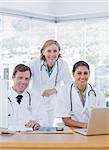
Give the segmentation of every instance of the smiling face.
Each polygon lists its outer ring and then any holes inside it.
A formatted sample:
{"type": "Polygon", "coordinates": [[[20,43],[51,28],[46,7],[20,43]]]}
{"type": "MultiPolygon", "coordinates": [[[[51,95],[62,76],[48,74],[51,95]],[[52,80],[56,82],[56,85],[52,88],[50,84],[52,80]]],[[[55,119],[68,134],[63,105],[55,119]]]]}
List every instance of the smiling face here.
{"type": "Polygon", "coordinates": [[[28,71],[20,72],[22,71],[17,71],[15,75],[13,75],[13,78],[12,76],[14,82],[13,87],[13,88],[17,93],[22,94],[20,93],[24,92],[24,90],[28,87],[30,79],[30,72],[28,71]]]}
{"type": "Polygon", "coordinates": [[[59,55],[59,51],[58,47],[54,44],[50,44],[52,45],[48,45],[42,52],[43,56],[45,56],[45,60],[47,64],[47,65],[51,67],[56,61],[57,60],[59,55]]]}
{"type": "Polygon", "coordinates": [[[74,77],[78,88],[80,89],[83,88],[85,89],[87,85],[88,80],[90,75],[90,72],[86,66],[78,66],[73,74],[74,77]]]}

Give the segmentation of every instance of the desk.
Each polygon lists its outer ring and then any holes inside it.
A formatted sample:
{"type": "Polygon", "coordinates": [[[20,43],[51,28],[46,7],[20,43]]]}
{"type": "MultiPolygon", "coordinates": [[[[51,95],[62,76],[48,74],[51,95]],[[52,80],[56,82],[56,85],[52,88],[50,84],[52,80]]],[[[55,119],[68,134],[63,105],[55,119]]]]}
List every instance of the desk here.
{"type": "Polygon", "coordinates": [[[109,135],[91,136],[84,136],[76,133],[72,134],[23,134],[17,133],[13,135],[0,135],[0,150],[109,150],[109,135]]]}

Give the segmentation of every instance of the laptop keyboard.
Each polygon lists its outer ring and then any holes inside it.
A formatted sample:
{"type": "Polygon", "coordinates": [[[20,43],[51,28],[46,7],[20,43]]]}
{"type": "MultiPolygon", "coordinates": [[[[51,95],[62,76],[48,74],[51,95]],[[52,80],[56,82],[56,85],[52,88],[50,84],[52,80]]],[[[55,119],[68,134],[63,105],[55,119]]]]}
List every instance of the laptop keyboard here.
{"type": "Polygon", "coordinates": [[[87,128],[83,128],[82,129],[78,129],[74,130],[77,131],[81,133],[82,132],[83,134],[83,132],[86,133],[87,133],[87,128]]]}

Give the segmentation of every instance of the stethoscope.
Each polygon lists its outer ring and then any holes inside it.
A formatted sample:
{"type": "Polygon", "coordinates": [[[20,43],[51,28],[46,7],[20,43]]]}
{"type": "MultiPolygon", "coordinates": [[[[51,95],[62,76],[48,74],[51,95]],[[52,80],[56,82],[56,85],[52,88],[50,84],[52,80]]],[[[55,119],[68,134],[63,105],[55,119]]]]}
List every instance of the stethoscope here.
{"type": "MultiPolygon", "coordinates": [[[[93,93],[96,98],[96,92],[95,91],[91,85],[91,84],[88,83],[88,84],[90,87],[91,88],[88,93],[88,96],[89,98],[92,91],[93,93]]],[[[74,84],[73,82],[70,87],[70,98],[71,110],[72,112],[72,88],[74,84]]]]}
{"type": "MultiPolygon", "coordinates": [[[[57,84],[57,80],[59,72],[59,67],[58,60],[56,61],[57,67],[57,71],[55,79],[55,87],[57,84]]],[[[43,63],[40,68],[40,71],[42,71],[43,66],[47,72],[46,65],[43,61],[43,63]]]]}
{"type": "MultiPolygon", "coordinates": [[[[27,93],[29,97],[29,98],[28,111],[32,112],[30,111],[32,111],[31,102],[31,96],[29,92],[27,90],[27,93]]],[[[13,103],[11,99],[10,98],[9,96],[8,99],[10,103],[12,109],[12,113],[8,114],[8,116],[10,116],[14,115],[14,111],[13,104],[11,103],[13,103]]]]}

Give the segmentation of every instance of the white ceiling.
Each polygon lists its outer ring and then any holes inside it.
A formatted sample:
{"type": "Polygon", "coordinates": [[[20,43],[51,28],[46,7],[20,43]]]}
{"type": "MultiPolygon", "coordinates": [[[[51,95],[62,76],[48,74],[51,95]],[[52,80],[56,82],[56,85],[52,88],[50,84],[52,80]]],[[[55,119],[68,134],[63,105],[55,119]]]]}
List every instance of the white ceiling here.
{"type": "Polygon", "coordinates": [[[77,19],[95,17],[101,17],[108,16],[109,2],[109,0],[21,0],[0,0],[0,10],[1,14],[2,12],[17,15],[33,17],[33,18],[46,19],[50,21],[60,21],[72,19],[77,19]]]}

